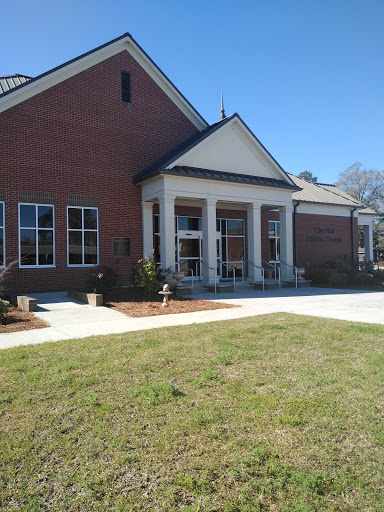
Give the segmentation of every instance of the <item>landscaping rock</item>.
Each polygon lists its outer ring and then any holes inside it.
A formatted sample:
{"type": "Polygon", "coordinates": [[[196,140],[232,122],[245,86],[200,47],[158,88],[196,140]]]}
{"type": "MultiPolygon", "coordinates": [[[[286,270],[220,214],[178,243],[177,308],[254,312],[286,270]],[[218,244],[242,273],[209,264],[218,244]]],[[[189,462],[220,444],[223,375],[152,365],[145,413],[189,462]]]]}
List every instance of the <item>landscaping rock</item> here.
{"type": "Polygon", "coordinates": [[[17,296],[17,304],[20,309],[24,311],[34,312],[37,311],[37,299],[31,297],[25,296],[17,296]]]}
{"type": "Polygon", "coordinates": [[[76,291],[69,291],[68,293],[67,291],[67,296],[74,298],[74,299],[85,303],[95,307],[103,306],[103,295],[101,294],[76,291]]]}

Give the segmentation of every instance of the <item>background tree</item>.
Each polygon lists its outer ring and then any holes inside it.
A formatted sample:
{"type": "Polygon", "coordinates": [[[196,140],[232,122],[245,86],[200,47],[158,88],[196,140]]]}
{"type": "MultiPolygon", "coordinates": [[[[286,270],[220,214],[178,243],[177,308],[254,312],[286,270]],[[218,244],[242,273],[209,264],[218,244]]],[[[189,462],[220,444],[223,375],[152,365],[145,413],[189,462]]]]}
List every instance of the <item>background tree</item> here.
{"type": "Polygon", "coordinates": [[[318,180],[317,177],[313,176],[312,172],[305,170],[307,171],[304,171],[299,174],[298,173],[298,177],[306,181],[313,183],[317,183],[318,180]]]}
{"type": "MultiPolygon", "coordinates": [[[[369,207],[377,211],[378,215],[374,221],[373,226],[373,245],[377,252],[377,255],[380,261],[384,254],[384,170],[380,171],[376,169],[368,169],[364,168],[362,163],[356,162],[340,174],[335,184],[350,195],[369,207]]],[[[362,230],[360,230],[359,238],[360,246],[363,246],[363,238],[362,230]]]]}
{"type": "Polygon", "coordinates": [[[383,211],[384,201],[384,170],[380,171],[376,169],[368,169],[364,168],[362,163],[356,162],[340,174],[335,184],[343,190],[367,206],[371,207],[379,213],[383,211]]]}

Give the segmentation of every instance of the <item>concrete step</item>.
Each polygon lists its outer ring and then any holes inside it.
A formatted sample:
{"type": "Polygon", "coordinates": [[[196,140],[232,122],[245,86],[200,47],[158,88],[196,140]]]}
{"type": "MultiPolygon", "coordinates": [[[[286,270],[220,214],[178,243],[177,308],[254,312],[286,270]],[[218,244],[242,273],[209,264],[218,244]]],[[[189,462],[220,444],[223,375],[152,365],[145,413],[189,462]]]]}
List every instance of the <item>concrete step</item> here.
{"type": "MultiPolygon", "coordinates": [[[[254,289],[259,290],[263,290],[262,282],[236,281],[236,292],[244,290],[250,290],[254,289]]],[[[233,292],[233,281],[218,281],[216,287],[216,293],[229,293],[233,292]]],[[[204,285],[202,281],[199,281],[194,283],[194,292],[195,294],[207,292],[214,293],[214,285],[204,285]]],[[[274,290],[279,289],[279,282],[274,279],[265,279],[264,286],[264,290],[274,290]]],[[[183,284],[184,288],[176,291],[178,295],[192,295],[192,288],[189,282],[184,282],[183,284]]],[[[298,280],[298,288],[307,287],[311,287],[311,281],[298,280]]],[[[281,281],[281,288],[290,287],[295,287],[295,281],[281,281]]]]}

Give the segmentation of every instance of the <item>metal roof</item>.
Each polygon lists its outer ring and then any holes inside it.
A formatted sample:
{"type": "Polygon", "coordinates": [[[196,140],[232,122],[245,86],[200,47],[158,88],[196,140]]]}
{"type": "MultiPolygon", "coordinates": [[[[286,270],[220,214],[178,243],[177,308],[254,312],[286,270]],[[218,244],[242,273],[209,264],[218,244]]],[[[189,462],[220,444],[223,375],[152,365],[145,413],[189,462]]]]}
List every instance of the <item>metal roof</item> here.
{"type": "Polygon", "coordinates": [[[170,175],[183,176],[195,178],[232,182],[244,184],[289,189],[293,191],[298,190],[298,187],[292,185],[282,180],[272,178],[235,173],[206,169],[184,166],[176,166],[171,169],[158,169],[151,176],[160,175],[170,175]]]}
{"type": "MultiPolygon", "coordinates": [[[[331,184],[326,184],[318,183],[320,184],[315,184],[339,196],[341,196],[347,199],[351,199],[358,203],[359,204],[363,204],[351,196],[346,192],[335,185],[331,184]]],[[[375,215],[376,213],[373,209],[365,206],[363,209],[359,210],[359,215],[362,214],[375,215]]]]}
{"type": "Polygon", "coordinates": [[[24,75],[16,74],[12,75],[0,77],[0,95],[25,83],[31,79],[32,78],[24,75]]]}
{"type": "Polygon", "coordinates": [[[338,206],[357,207],[359,210],[365,208],[363,204],[339,189],[335,185],[320,184],[308,182],[291,174],[290,176],[296,185],[300,187],[302,190],[293,193],[293,200],[295,200],[303,203],[324,204],[338,206]]]}

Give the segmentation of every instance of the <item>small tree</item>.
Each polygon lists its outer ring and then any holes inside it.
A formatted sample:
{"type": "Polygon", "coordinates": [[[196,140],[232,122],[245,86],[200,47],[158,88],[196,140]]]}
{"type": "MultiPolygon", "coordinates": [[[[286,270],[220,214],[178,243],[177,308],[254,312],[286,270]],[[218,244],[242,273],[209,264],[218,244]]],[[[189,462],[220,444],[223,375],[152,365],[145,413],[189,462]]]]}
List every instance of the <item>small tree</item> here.
{"type": "Polygon", "coordinates": [[[138,266],[134,276],[135,284],[142,287],[144,290],[145,297],[148,301],[154,293],[159,290],[159,282],[161,278],[161,269],[157,265],[153,256],[148,257],[144,257],[138,261],[138,266]]]}
{"type": "Polygon", "coordinates": [[[298,177],[308,182],[315,183],[317,183],[318,180],[317,177],[313,176],[312,172],[305,170],[307,171],[304,171],[299,174],[298,173],[298,177]]]}

